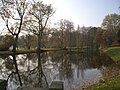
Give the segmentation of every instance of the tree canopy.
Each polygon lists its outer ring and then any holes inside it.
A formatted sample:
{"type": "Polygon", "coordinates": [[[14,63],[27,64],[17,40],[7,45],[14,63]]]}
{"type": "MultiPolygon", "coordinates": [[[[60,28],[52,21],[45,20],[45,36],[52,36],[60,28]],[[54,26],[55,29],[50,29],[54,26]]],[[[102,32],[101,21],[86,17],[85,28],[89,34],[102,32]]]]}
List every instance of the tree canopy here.
{"type": "Polygon", "coordinates": [[[112,30],[116,30],[119,26],[120,28],[120,15],[116,14],[110,14],[106,16],[105,17],[103,20],[102,25],[101,25],[103,29],[112,30]]]}

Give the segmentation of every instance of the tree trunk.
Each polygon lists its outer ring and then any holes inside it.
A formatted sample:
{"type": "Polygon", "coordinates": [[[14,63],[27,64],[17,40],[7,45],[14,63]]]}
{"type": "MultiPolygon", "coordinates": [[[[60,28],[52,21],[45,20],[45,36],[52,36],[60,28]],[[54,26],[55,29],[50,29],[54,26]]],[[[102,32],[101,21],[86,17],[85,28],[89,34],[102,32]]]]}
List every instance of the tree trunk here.
{"type": "Polygon", "coordinates": [[[19,81],[20,85],[21,86],[22,86],[22,82],[20,76],[17,63],[16,60],[16,51],[18,38],[18,34],[17,36],[16,34],[13,46],[13,55],[12,55],[15,66],[15,70],[18,76],[19,81]]]}
{"type": "Polygon", "coordinates": [[[42,36],[42,32],[39,32],[38,39],[37,54],[38,58],[38,68],[39,80],[38,78],[40,87],[42,87],[42,77],[43,73],[42,69],[41,56],[41,46],[42,36]]]}

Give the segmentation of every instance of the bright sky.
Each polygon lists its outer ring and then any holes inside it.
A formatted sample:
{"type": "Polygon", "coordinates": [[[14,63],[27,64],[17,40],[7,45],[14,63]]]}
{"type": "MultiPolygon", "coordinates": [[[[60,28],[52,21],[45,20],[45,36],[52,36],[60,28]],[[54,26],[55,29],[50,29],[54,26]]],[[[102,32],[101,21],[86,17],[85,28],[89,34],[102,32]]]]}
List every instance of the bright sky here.
{"type": "Polygon", "coordinates": [[[42,0],[46,3],[47,1],[47,3],[51,3],[52,5],[56,10],[56,11],[52,19],[53,19],[55,23],[56,22],[61,19],[67,19],[71,21],[73,21],[76,26],[79,24],[81,26],[100,26],[105,16],[112,13],[118,13],[119,15],[120,11],[119,7],[120,5],[120,0],[42,0]]]}

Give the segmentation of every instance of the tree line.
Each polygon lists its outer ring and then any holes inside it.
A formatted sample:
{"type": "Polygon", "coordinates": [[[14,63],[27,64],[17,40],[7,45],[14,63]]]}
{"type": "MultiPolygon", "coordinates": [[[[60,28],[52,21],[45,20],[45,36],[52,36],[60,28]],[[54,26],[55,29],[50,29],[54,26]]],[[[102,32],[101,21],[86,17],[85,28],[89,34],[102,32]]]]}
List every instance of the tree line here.
{"type": "MultiPolygon", "coordinates": [[[[80,27],[79,24],[76,30],[74,27],[74,23],[71,21],[64,19],[62,19],[57,22],[55,27],[46,27],[42,33],[41,41],[41,48],[59,48],[74,47],[85,48],[83,47],[92,48],[102,48],[107,47],[113,45],[119,45],[120,41],[120,15],[116,14],[110,14],[105,17],[101,25],[101,27],[86,27],[84,26],[80,27]]],[[[37,48],[38,40],[39,36],[38,38],[36,34],[30,33],[32,32],[28,30],[27,32],[26,30],[26,34],[21,34],[23,35],[18,38],[18,46],[19,48],[30,49],[37,48]]],[[[10,35],[6,35],[6,41],[10,40],[10,37],[7,37],[10,35]]],[[[14,39],[12,37],[10,42],[14,39]]],[[[11,43],[10,43],[11,45],[13,44],[11,43]]],[[[1,37],[3,37],[2,35],[1,37]]]]}

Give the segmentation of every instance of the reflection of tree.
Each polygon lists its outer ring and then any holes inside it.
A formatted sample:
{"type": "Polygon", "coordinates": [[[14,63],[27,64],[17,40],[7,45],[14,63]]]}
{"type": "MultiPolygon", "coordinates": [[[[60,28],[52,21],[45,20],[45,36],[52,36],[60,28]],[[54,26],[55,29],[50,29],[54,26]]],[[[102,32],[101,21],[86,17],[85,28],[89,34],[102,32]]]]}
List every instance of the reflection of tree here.
{"type": "MultiPolygon", "coordinates": [[[[17,62],[18,64],[21,77],[21,79],[24,85],[30,85],[37,86],[38,88],[39,84],[38,86],[39,80],[39,69],[37,65],[37,60],[36,62],[37,58],[37,55],[35,54],[27,54],[23,55],[18,55],[17,58],[18,61],[17,62]],[[29,65],[27,64],[28,62],[29,64],[29,65]]],[[[10,87],[10,85],[19,85],[18,81],[19,81],[18,77],[16,77],[16,73],[15,71],[12,63],[13,63],[12,57],[6,57],[6,59],[4,59],[2,64],[1,64],[2,66],[0,70],[1,70],[1,73],[2,77],[7,78],[8,84],[9,89],[10,87]]],[[[47,87],[48,83],[47,85],[47,80],[45,74],[43,73],[42,79],[41,79],[42,81],[41,82],[42,86],[47,87]]],[[[42,58],[41,59],[42,61],[42,58]]]]}
{"type": "Polygon", "coordinates": [[[8,86],[7,87],[9,88],[11,84],[11,80],[12,82],[12,86],[14,84],[15,85],[19,85],[19,81],[18,83],[19,80],[17,74],[16,74],[13,62],[12,58],[9,56],[5,58],[4,59],[0,58],[1,63],[0,64],[1,68],[0,66],[0,77],[5,78],[7,80],[8,86]]]}
{"type": "Polygon", "coordinates": [[[4,64],[6,68],[6,69],[11,70],[13,70],[14,66],[12,65],[14,64],[13,60],[9,57],[7,57],[4,61],[3,65],[4,64]]]}
{"type": "Polygon", "coordinates": [[[62,55],[61,59],[62,57],[61,62],[59,69],[60,78],[63,79],[67,78],[68,79],[73,78],[73,74],[71,66],[71,63],[69,59],[70,59],[69,55],[62,55]]]}
{"type": "MultiPolygon", "coordinates": [[[[18,64],[22,63],[25,64],[26,68],[27,66],[27,71],[28,71],[32,68],[30,67],[34,65],[30,65],[36,63],[37,58],[36,54],[24,54],[24,56],[23,54],[21,58],[23,59],[18,61],[21,62],[18,64]],[[23,60],[23,61],[22,62],[22,60],[23,60]]],[[[35,66],[36,68],[36,65],[35,66]]],[[[21,65],[21,67],[22,67],[22,66],[21,65]]]]}
{"type": "MultiPolygon", "coordinates": [[[[26,85],[31,85],[31,84],[36,87],[39,87],[39,82],[41,82],[41,86],[46,87],[48,87],[48,85],[46,77],[42,69],[42,77],[43,78],[39,79],[39,74],[40,74],[38,65],[37,64],[37,60],[36,62],[37,58],[37,55],[35,54],[26,54],[28,55],[24,55],[21,59],[22,60],[18,60],[22,62],[19,62],[19,65],[23,65],[20,67],[25,67],[28,69],[24,70],[24,73],[22,69],[21,72],[22,70],[21,76],[23,80],[23,83],[26,85]],[[25,64],[28,63],[27,65],[25,64]],[[20,64],[21,63],[23,64],[20,64]]],[[[41,55],[41,62],[43,58],[42,56],[44,55],[41,55]]]]}
{"type": "Polygon", "coordinates": [[[91,52],[91,50],[88,54],[88,52],[80,55],[84,55],[83,56],[82,60],[79,61],[82,62],[82,66],[84,66],[84,69],[88,69],[97,68],[101,68],[102,66],[106,66],[105,67],[113,63],[112,59],[104,53],[102,51],[102,53],[94,51],[91,52]]]}
{"type": "MultiPolygon", "coordinates": [[[[21,74],[23,81],[24,85],[31,85],[35,87],[39,87],[39,70],[38,66],[36,67],[35,68],[25,72],[21,74]]],[[[46,77],[44,73],[43,74],[43,75],[41,79],[41,85],[44,87],[48,87],[48,85],[46,77]]]]}
{"type": "MultiPolygon", "coordinates": [[[[90,52],[77,54],[67,54],[59,52],[59,53],[50,52],[48,53],[49,52],[41,54],[41,62],[44,70],[43,75],[41,79],[41,82],[42,86],[47,87],[46,83],[44,82],[50,82],[51,80],[58,79],[63,80],[67,80],[69,81],[74,80],[74,75],[78,75],[77,76],[79,79],[80,74],[83,79],[84,77],[86,68],[87,69],[92,69],[97,68],[102,69],[103,66],[106,67],[110,64],[112,63],[112,59],[111,59],[103,53],[98,53],[92,52],[92,55],[90,52]],[[47,79],[46,77],[47,75],[47,79]]],[[[37,55],[35,54],[26,54],[24,55],[18,55],[17,58],[18,61],[17,62],[19,67],[21,78],[23,82],[24,86],[25,85],[40,86],[38,85],[39,81],[39,71],[37,63],[37,55]]],[[[3,75],[9,76],[9,82],[11,79],[11,83],[13,81],[16,85],[18,82],[18,78],[16,76],[14,68],[10,65],[12,65],[12,57],[7,57],[2,64],[1,70],[2,69],[4,69],[3,67],[5,67],[5,68],[4,72],[2,71],[1,73],[5,73],[3,75]],[[11,76],[8,75],[12,72],[11,76]]],[[[106,72],[105,69],[104,71],[106,72]]]]}
{"type": "Polygon", "coordinates": [[[102,68],[104,65],[105,67],[112,63],[112,59],[111,59],[103,53],[102,54],[100,53],[94,52],[96,51],[88,50],[90,51],[86,51],[86,53],[74,54],[70,54],[56,53],[52,52],[47,54],[50,56],[50,59],[55,66],[56,63],[56,67],[54,68],[58,68],[59,72],[59,75],[61,79],[69,79],[73,78],[74,71],[77,67],[77,71],[76,74],[79,79],[79,75],[81,75],[82,78],[84,78],[84,74],[86,73],[84,73],[86,69],[89,69],[102,68]],[[72,69],[73,65],[75,65],[75,68],[72,69]]]}

